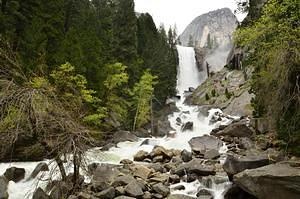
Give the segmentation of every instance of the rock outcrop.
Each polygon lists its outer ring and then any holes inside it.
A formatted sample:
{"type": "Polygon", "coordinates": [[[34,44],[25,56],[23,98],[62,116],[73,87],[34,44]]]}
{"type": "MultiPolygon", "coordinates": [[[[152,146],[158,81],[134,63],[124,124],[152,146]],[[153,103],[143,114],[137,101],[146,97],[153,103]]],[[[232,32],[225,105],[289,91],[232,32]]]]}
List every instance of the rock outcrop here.
{"type": "Polygon", "coordinates": [[[299,168],[295,168],[291,166],[287,163],[278,163],[255,169],[246,170],[234,176],[234,182],[240,187],[249,193],[255,196],[260,199],[283,199],[281,198],[295,199],[299,198],[300,194],[300,172],[299,168]]]}

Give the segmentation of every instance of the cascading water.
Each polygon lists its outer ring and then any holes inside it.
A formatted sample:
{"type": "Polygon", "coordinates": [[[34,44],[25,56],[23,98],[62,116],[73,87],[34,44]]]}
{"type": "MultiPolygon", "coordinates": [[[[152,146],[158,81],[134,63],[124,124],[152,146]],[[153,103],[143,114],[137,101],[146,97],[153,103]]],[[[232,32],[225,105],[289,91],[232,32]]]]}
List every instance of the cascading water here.
{"type": "MultiPolygon", "coordinates": [[[[224,118],[213,125],[210,125],[210,120],[216,112],[221,112],[217,109],[213,109],[209,111],[209,116],[207,117],[203,116],[199,111],[197,106],[189,106],[184,104],[185,96],[190,87],[196,88],[198,86],[204,81],[205,74],[199,73],[196,65],[194,49],[187,47],[177,46],[179,57],[179,62],[177,80],[177,89],[180,99],[176,100],[176,105],[179,110],[168,117],[171,125],[174,130],[174,137],[152,138],[151,137],[148,145],[140,145],[147,138],[141,138],[136,142],[123,142],[105,152],[101,152],[100,148],[93,148],[86,153],[87,159],[89,163],[97,162],[102,163],[109,163],[118,164],[123,159],[133,159],[133,157],[138,151],[143,150],[148,152],[152,151],[153,147],[156,145],[162,146],[168,149],[177,149],[181,150],[185,149],[191,151],[191,149],[188,142],[191,138],[208,134],[212,129],[221,124],[226,124],[232,122],[228,119],[224,118]],[[181,125],[187,122],[193,122],[193,130],[183,131],[182,132],[181,125]],[[178,124],[177,118],[180,118],[182,124],[178,124]]],[[[35,167],[40,162],[20,163],[0,163],[0,176],[4,173],[6,169],[13,166],[25,168],[26,172],[25,179],[17,183],[10,182],[8,187],[9,199],[18,199],[31,198],[33,192],[37,185],[37,179],[32,179],[28,180],[28,177],[35,167]]],[[[185,182],[181,182],[180,184],[185,186],[185,190],[181,191],[172,191],[172,193],[178,193],[192,196],[196,196],[198,188],[204,188],[213,193],[215,199],[223,199],[222,193],[230,183],[228,181],[226,176],[215,176],[208,178],[210,186],[204,185],[208,183],[197,181],[189,183],[185,182]]],[[[37,176],[46,179],[50,176],[49,172],[43,172],[37,176]]],[[[44,181],[38,185],[43,188],[47,185],[44,181]]],[[[43,162],[49,163],[50,159],[43,162]]],[[[225,151],[223,147],[220,152],[225,151]]],[[[56,166],[53,163],[51,167],[56,166]]],[[[55,178],[59,178],[58,174],[55,178]]],[[[69,170],[71,173],[71,167],[69,170]]],[[[171,186],[171,191],[173,187],[171,186]]]]}

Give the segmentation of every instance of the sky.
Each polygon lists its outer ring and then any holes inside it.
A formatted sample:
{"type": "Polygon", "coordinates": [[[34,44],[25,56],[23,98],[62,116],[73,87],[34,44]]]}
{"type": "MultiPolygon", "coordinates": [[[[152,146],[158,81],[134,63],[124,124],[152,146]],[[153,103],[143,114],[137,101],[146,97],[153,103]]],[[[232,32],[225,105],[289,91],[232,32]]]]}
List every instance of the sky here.
{"type": "MultiPolygon", "coordinates": [[[[179,34],[183,32],[186,26],[195,18],[200,15],[217,9],[226,7],[231,9],[233,13],[236,8],[235,0],[135,0],[135,8],[136,12],[140,12],[143,13],[147,12],[152,15],[157,27],[162,23],[168,28],[176,24],[177,30],[179,34]]],[[[237,16],[240,22],[243,19],[244,15],[240,15],[237,16]]]]}

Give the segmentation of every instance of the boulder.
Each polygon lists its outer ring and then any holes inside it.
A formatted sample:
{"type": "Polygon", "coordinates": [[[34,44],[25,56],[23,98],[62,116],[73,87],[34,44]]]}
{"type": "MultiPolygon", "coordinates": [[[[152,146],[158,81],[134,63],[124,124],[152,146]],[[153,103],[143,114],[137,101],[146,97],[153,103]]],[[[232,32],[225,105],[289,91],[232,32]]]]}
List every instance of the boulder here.
{"type": "Polygon", "coordinates": [[[256,197],[246,192],[235,184],[233,184],[226,192],[224,196],[224,199],[257,199],[256,197]]]}
{"type": "Polygon", "coordinates": [[[180,177],[179,176],[175,174],[176,175],[170,175],[169,178],[169,182],[173,184],[181,182],[180,181],[180,177]]]}
{"type": "Polygon", "coordinates": [[[149,131],[143,128],[140,128],[133,132],[134,136],[135,134],[136,136],[141,138],[150,137],[150,133],[148,132],[149,131]]]}
{"type": "Polygon", "coordinates": [[[215,159],[219,157],[220,157],[220,153],[215,149],[213,149],[206,151],[204,154],[204,158],[207,159],[215,159]]]}
{"type": "MultiPolygon", "coordinates": [[[[32,199],[50,199],[50,197],[42,190],[44,189],[41,189],[40,187],[38,188],[37,189],[33,194],[32,199]]],[[[2,199],[1,196],[0,198],[2,199]]]]}
{"type": "Polygon", "coordinates": [[[132,165],[130,168],[130,169],[132,172],[134,177],[139,177],[143,179],[147,179],[152,172],[152,170],[145,166],[141,165],[132,165]]]}
{"type": "Polygon", "coordinates": [[[154,125],[154,129],[153,136],[162,137],[166,135],[169,131],[174,130],[171,127],[170,122],[166,119],[164,120],[157,120],[154,125]]]}
{"type": "Polygon", "coordinates": [[[161,183],[157,183],[159,184],[155,184],[153,187],[153,190],[157,193],[163,196],[164,197],[168,196],[170,192],[170,189],[166,186],[161,183]]]}
{"type": "Polygon", "coordinates": [[[190,130],[191,132],[193,129],[193,122],[188,122],[186,123],[181,126],[181,130],[184,131],[190,130]]]}
{"type": "Polygon", "coordinates": [[[220,131],[216,132],[213,132],[210,134],[218,137],[222,136],[237,137],[246,137],[250,138],[254,136],[255,135],[254,131],[253,131],[247,126],[246,121],[242,120],[240,121],[227,126],[226,128],[220,131]]]}
{"type": "Polygon", "coordinates": [[[100,192],[96,194],[97,197],[101,199],[113,199],[115,196],[115,189],[112,187],[109,188],[100,192]]]}
{"type": "Polygon", "coordinates": [[[33,179],[34,178],[42,171],[49,171],[49,169],[47,163],[43,162],[42,162],[38,164],[33,171],[30,176],[29,179],[33,179]]]}
{"type": "Polygon", "coordinates": [[[174,156],[173,155],[172,151],[168,150],[161,146],[155,146],[150,154],[151,157],[162,156],[164,157],[162,158],[170,159],[174,156]]]}
{"type": "Polygon", "coordinates": [[[125,196],[119,196],[114,199],[135,199],[137,198],[125,196]]]}
{"type": "Polygon", "coordinates": [[[25,169],[23,168],[12,167],[7,169],[6,170],[4,174],[4,175],[8,181],[11,181],[18,182],[23,179],[24,179],[25,175],[25,169]]]}
{"type": "Polygon", "coordinates": [[[124,159],[120,161],[120,164],[129,165],[129,164],[133,164],[133,161],[128,159],[124,159]]]}
{"type": "Polygon", "coordinates": [[[97,166],[97,167],[92,178],[91,182],[95,191],[102,191],[110,187],[110,185],[116,178],[120,173],[119,169],[116,166],[107,164],[101,164],[97,166]]]}
{"type": "Polygon", "coordinates": [[[168,195],[167,199],[197,199],[195,197],[187,196],[188,195],[177,194],[173,194],[169,196],[168,195]]]}
{"type": "Polygon", "coordinates": [[[130,183],[125,187],[125,193],[129,196],[136,198],[139,198],[143,196],[143,194],[144,194],[140,185],[137,181],[134,181],[130,183]]]}
{"type": "Polygon", "coordinates": [[[186,174],[190,174],[193,173],[198,175],[201,176],[215,175],[215,170],[214,166],[210,165],[201,164],[203,163],[201,159],[194,158],[194,159],[187,163],[179,165],[175,170],[175,174],[182,176],[186,174]]]}
{"type": "Polygon", "coordinates": [[[8,181],[5,176],[0,176],[0,199],[8,199],[9,196],[7,191],[8,185],[8,181]]]}
{"type": "Polygon", "coordinates": [[[253,156],[241,156],[241,157],[233,155],[228,155],[226,159],[224,165],[223,163],[223,168],[228,175],[231,180],[232,176],[247,169],[252,169],[264,166],[269,164],[269,160],[267,156],[262,154],[263,155],[253,156]]]}
{"type": "Polygon", "coordinates": [[[211,192],[206,189],[200,189],[197,194],[196,196],[199,198],[204,199],[213,199],[213,196],[211,192]]]}
{"type": "Polygon", "coordinates": [[[138,153],[134,155],[134,161],[142,161],[147,158],[149,157],[149,153],[145,151],[141,150],[137,152],[138,153]]]}
{"type": "Polygon", "coordinates": [[[190,140],[189,143],[189,144],[194,152],[204,154],[205,152],[206,151],[214,149],[219,151],[223,144],[224,143],[217,138],[213,136],[205,135],[200,137],[195,137],[190,140]]]}
{"type": "Polygon", "coordinates": [[[116,187],[121,186],[125,186],[131,182],[135,181],[135,178],[129,175],[124,175],[126,176],[120,176],[116,177],[116,178],[112,184],[112,186],[116,187]]]}
{"type": "Polygon", "coordinates": [[[181,158],[183,161],[184,162],[188,162],[192,160],[192,153],[184,149],[181,153],[181,158]]]}
{"type": "Polygon", "coordinates": [[[244,190],[260,199],[283,199],[281,198],[295,199],[299,198],[300,194],[300,171],[299,167],[292,167],[289,163],[281,163],[273,164],[259,168],[246,170],[234,176],[234,183],[235,183],[244,190]]]}
{"type": "Polygon", "coordinates": [[[127,141],[134,142],[138,141],[138,137],[132,133],[128,131],[118,131],[114,133],[113,138],[113,142],[116,143],[123,142],[127,141]]]}
{"type": "Polygon", "coordinates": [[[254,143],[250,138],[246,137],[241,137],[239,140],[239,148],[244,149],[251,149],[255,147],[255,144],[254,143]]]}

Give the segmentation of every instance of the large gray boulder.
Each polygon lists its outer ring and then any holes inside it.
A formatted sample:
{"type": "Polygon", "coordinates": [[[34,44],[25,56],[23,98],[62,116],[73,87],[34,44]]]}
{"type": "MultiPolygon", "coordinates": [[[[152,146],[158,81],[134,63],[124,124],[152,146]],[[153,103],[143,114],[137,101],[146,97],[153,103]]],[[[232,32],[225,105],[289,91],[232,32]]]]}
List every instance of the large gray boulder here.
{"type": "Polygon", "coordinates": [[[237,122],[232,124],[228,126],[224,129],[220,131],[216,132],[212,132],[211,134],[218,137],[222,136],[237,137],[246,137],[250,138],[254,136],[255,134],[255,132],[254,132],[247,126],[246,121],[242,120],[239,122],[237,122]]]}
{"type": "Polygon", "coordinates": [[[110,187],[111,184],[116,178],[120,173],[119,169],[116,166],[107,164],[99,164],[94,172],[91,182],[93,186],[93,189],[98,192],[101,191],[102,191],[110,187]]]}
{"type": "Polygon", "coordinates": [[[124,142],[127,141],[134,142],[138,141],[138,137],[134,134],[128,131],[118,131],[114,133],[113,138],[114,143],[124,142]]]}
{"type": "Polygon", "coordinates": [[[244,156],[228,155],[226,159],[224,165],[223,163],[223,168],[228,175],[231,180],[232,176],[247,169],[252,169],[264,166],[269,164],[269,160],[267,156],[262,154],[263,155],[251,156],[244,156]]]}
{"type": "Polygon", "coordinates": [[[202,160],[200,159],[194,158],[194,159],[187,163],[182,164],[178,166],[175,170],[175,174],[182,176],[188,174],[195,174],[201,176],[215,175],[216,172],[214,166],[210,165],[203,164],[202,160]]]}
{"type": "Polygon", "coordinates": [[[25,169],[23,168],[12,167],[7,169],[6,170],[4,174],[4,175],[8,181],[11,181],[18,182],[23,179],[24,179],[25,175],[25,169]]]}
{"type": "Polygon", "coordinates": [[[215,137],[213,136],[206,135],[199,137],[195,137],[190,140],[189,143],[189,144],[194,152],[204,154],[206,151],[211,150],[213,149],[218,150],[222,147],[223,143],[222,141],[215,137]]]}
{"type": "Polygon", "coordinates": [[[125,193],[129,196],[136,198],[138,198],[142,197],[144,193],[143,192],[142,188],[138,182],[136,181],[134,181],[130,183],[125,187],[125,193]]]}
{"type": "Polygon", "coordinates": [[[166,119],[162,119],[164,120],[157,120],[154,124],[154,129],[153,136],[162,137],[164,137],[169,131],[174,130],[171,127],[170,122],[166,119]]]}
{"type": "Polygon", "coordinates": [[[9,196],[7,191],[8,185],[8,179],[7,181],[6,177],[2,176],[0,176],[0,199],[8,199],[9,196]]]}
{"type": "Polygon", "coordinates": [[[234,182],[240,187],[249,193],[255,196],[260,199],[284,199],[282,198],[291,199],[298,199],[300,195],[300,171],[299,167],[293,167],[287,163],[278,163],[254,169],[246,170],[234,176],[234,182]]]}

